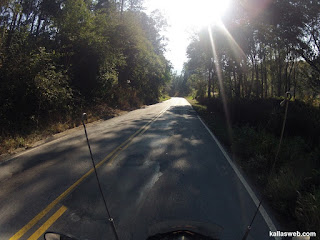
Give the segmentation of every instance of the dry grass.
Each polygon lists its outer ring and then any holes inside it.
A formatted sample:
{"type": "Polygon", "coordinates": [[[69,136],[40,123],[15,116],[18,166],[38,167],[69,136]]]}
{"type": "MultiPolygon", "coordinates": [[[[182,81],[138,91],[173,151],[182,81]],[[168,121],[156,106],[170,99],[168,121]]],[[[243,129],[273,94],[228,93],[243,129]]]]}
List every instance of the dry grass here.
{"type": "MultiPolygon", "coordinates": [[[[34,130],[27,134],[15,134],[15,136],[0,136],[0,155],[5,156],[6,155],[11,154],[22,151],[24,149],[30,148],[35,145],[39,141],[44,140],[54,135],[76,127],[81,126],[80,117],[76,119],[72,118],[72,116],[67,116],[65,121],[59,121],[47,122],[45,127],[39,128],[34,130]]],[[[98,105],[87,109],[88,123],[94,122],[102,119],[105,120],[122,114],[128,112],[118,109],[112,108],[103,103],[98,105]]],[[[81,114],[79,112],[79,117],[81,114]]],[[[1,156],[0,157],[1,162],[1,156]]]]}

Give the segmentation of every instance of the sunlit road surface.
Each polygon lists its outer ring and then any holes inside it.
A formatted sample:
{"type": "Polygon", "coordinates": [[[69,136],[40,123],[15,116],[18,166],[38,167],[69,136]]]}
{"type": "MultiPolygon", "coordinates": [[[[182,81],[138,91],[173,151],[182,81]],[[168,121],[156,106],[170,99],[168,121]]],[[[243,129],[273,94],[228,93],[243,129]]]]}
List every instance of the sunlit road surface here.
{"type": "MultiPolygon", "coordinates": [[[[163,221],[178,220],[212,223],[222,227],[221,239],[241,239],[256,210],[256,206],[246,187],[240,179],[211,135],[187,101],[182,98],[173,98],[165,102],[149,106],[112,119],[88,126],[88,133],[103,189],[113,218],[121,239],[146,239],[151,227],[163,221]]],[[[43,231],[55,231],[69,234],[81,239],[114,239],[92,170],[92,166],[83,130],[80,129],[67,136],[29,151],[0,166],[0,172],[16,167],[24,170],[15,174],[10,178],[0,182],[0,239],[42,239],[43,231]]],[[[269,227],[263,215],[259,212],[247,239],[269,239],[269,227]]]]}

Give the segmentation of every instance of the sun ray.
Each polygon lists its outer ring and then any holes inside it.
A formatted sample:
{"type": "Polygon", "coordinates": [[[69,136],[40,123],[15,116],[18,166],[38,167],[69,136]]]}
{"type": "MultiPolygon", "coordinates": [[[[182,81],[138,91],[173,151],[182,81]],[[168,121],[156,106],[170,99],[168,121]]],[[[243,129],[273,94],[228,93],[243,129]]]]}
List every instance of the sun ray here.
{"type": "Polygon", "coordinates": [[[230,44],[232,50],[239,60],[240,59],[245,58],[247,57],[243,50],[239,45],[234,39],[233,37],[225,26],[222,21],[220,21],[218,26],[222,29],[224,34],[226,35],[227,39],[230,44]]]}
{"type": "Polygon", "coordinates": [[[219,61],[218,55],[215,47],[214,40],[212,34],[212,30],[210,26],[209,25],[208,30],[210,39],[212,50],[215,68],[217,73],[219,87],[220,89],[220,94],[222,99],[223,105],[224,110],[227,123],[227,129],[229,137],[230,142],[232,142],[232,134],[231,123],[228,109],[227,104],[226,95],[224,89],[222,78],[222,72],[219,61]]]}

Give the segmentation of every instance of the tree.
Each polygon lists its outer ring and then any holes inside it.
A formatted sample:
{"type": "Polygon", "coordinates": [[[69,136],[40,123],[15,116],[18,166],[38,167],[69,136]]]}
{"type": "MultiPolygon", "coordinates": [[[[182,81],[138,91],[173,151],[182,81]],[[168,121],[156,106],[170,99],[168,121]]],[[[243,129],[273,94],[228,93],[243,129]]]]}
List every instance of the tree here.
{"type": "Polygon", "coordinates": [[[259,2],[234,0],[229,15],[223,19],[223,25],[212,26],[208,29],[203,29],[196,33],[187,50],[189,70],[198,72],[207,77],[207,94],[209,98],[213,88],[212,84],[214,79],[219,80],[220,87],[224,87],[227,97],[251,97],[260,98],[276,96],[280,97],[288,90],[295,91],[295,87],[300,86],[311,89],[315,92],[319,92],[319,46],[319,3],[315,1],[304,1],[300,0],[288,1],[273,1],[263,5],[259,2]],[[297,74],[298,62],[301,58],[309,65],[310,69],[304,68],[305,75],[297,74]],[[308,78],[308,84],[298,85],[297,81],[303,81],[308,78]],[[212,57],[216,67],[210,68],[210,61],[212,57]]]}
{"type": "MultiPolygon", "coordinates": [[[[53,121],[61,118],[55,113],[59,112],[66,116],[76,110],[75,105],[85,105],[106,104],[116,106],[127,106],[153,102],[157,101],[170,78],[171,66],[164,56],[165,46],[165,40],[161,33],[166,24],[161,15],[156,12],[149,16],[141,11],[142,0],[123,1],[100,0],[5,0],[0,3],[0,99],[3,106],[0,110],[1,115],[7,116],[0,120],[0,126],[9,125],[13,132],[22,130],[26,126],[32,126],[47,123],[46,119],[53,121]],[[121,13],[119,5],[122,1],[124,5],[121,13]]],[[[7,134],[8,129],[1,128],[1,135],[7,134]]]]}

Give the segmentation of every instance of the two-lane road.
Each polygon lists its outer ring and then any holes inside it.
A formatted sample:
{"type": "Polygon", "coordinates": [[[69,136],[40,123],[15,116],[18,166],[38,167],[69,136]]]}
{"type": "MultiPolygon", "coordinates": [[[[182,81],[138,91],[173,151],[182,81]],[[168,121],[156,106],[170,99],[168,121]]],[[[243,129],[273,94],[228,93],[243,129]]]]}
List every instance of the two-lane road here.
{"type": "MultiPolygon", "coordinates": [[[[90,125],[87,129],[103,190],[121,239],[147,239],[149,228],[160,222],[172,220],[181,220],[214,223],[223,228],[221,239],[241,239],[256,209],[255,195],[211,134],[185,99],[181,98],[173,98],[165,102],[149,106],[109,120],[90,125]]],[[[14,174],[9,178],[0,182],[0,239],[41,239],[44,231],[49,230],[67,233],[82,239],[113,239],[112,233],[106,220],[106,215],[93,172],[83,130],[80,129],[64,137],[21,154],[12,160],[0,165],[0,174],[10,176],[10,170],[14,174]]],[[[270,239],[269,232],[274,226],[267,213],[261,207],[248,239],[270,239]]]]}

